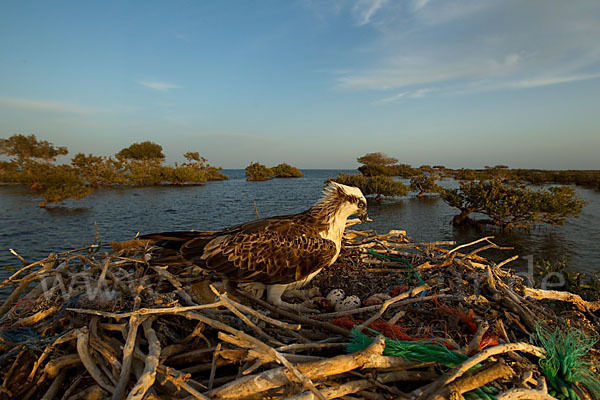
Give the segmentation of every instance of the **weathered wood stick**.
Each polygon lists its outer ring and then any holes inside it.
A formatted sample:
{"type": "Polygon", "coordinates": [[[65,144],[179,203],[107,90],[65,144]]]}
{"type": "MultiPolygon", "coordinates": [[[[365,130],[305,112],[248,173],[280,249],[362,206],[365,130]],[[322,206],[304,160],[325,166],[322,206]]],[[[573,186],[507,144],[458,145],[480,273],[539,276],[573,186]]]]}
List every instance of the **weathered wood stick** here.
{"type": "Polygon", "coordinates": [[[514,388],[516,389],[511,389],[495,397],[498,400],[556,400],[554,397],[542,391],[534,389],[514,388]]]}
{"type": "Polygon", "coordinates": [[[220,354],[222,343],[218,343],[213,354],[213,356],[209,378],[208,387],[207,386],[208,391],[212,390],[213,388],[215,377],[217,366],[217,360],[220,355],[220,354]]]}
{"type": "Polygon", "coordinates": [[[46,376],[51,379],[55,377],[65,368],[81,363],[80,355],[76,354],[69,354],[51,360],[46,364],[43,371],[46,376]]]}
{"type": "Polygon", "coordinates": [[[104,358],[110,365],[112,369],[112,373],[108,375],[111,380],[114,380],[114,384],[116,385],[118,381],[119,375],[120,377],[121,363],[117,357],[117,354],[111,346],[100,339],[92,336],[90,339],[90,343],[91,347],[104,357],[104,358]]]}
{"type": "Polygon", "coordinates": [[[489,239],[493,239],[495,237],[493,236],[488,236],[479,239],[472,242],[460,245],[448,251],[446,255],[448,256],[454,252],[462,248],[469,247],[475,244],[479,243],[483,241],[489,241],[489,239]]]}
{"type": "Polygon", "coordinates": [[[79,373],[64,392],[61,398],[61,400],[65,400],[69,398],[73,392],[74,392],[81,381],[83,373],[79,373]]]}
{"type": "Polygon", "coordinates": [[[288,352],[308,350],[326,348],[334,348],[345,347],[348,343],[295,343],[293,344],[285,345],[278,348],[277,347],[277,351],[284,352],[288,352]]]}
{"type": "MultiPolygon", "coordinates": [[[[7,388],[12,376],[12,375],[16,368],[21,366],[20,363],[21,357],[26,353],[25,346],[23,346],[21,350],[17,355],[9,370],[5,373],[2,385],[0,389],[3,392],[8,392],[7,388]]],[[[12,393],[8,395],[12,398],[12,393]]]]}
{"type": "Polygon", "coordinates": [[[89,351],[89,332],[87,327],[82,327],[77,332],[77,351],[84,366],[98,385],[109,392],[113,392],[115,389],[114,387],[95,363],[89,351]]]}
{"type": "Polygon", "coordinates": [[[477,254],[478,253],[488,249],[492,248],[500,250],[511,250],[515,248],[511,247],[502,247],[497,245],[493,243],[490,243],[490,244],[479,248],[474,250],[463,257],[463,261],[471,258],[477,254]]]}
{"type": "Polygon", "coordinates": [[[21,326],[25,326],[25,327],[34,325],[50,316],[55,314],[60,311],[60,307],[56,305],[53,305],[34,314],[28,317],[18,319],[16,324],[21,326]]]}
{"type": "Polygon", "coordinates": [[[167,314],[174,314],[197,310],[215,308],[224,305],[220,302],[216,302],[214,303],[190,306],[158,308],[141,308],[135,311],[120,313],[115,313],[89,309],[67,308],[67,311],[78,313],[96,315],[114,319],[118,321],[124,318],[128,318],[135,315],[144,315],[167,314]]]}
{"type": "Polygon", "coordinates": [[[68,369],[63,369],[53,381],[48,389],[41,398],[40,400],[53,400],[59,392],[60,388],[64,382],[67,375],[68,369]]]}
{"type": "Polygon", "coordinates": [[[426,284],[414,288],[411,290],[403,293],[399,295],[385,301],[381,306],[378,312],[360,325],[358,329],[360,330],[362,326],[369,326],[373,322],[380,318],[384,313],[388,307],[397,302],[404,299],[413,297],[422,292],[431,288],[426,284]]]}
{"type": "Polygon", "coordinates": [[[183,286],[177,277],[176,277],[167,271],[166,267],[161,267],[153,265],[149,266],[162,277],[166,278],[175,288],[177,293],[184,301],[188,306],[192,306],[196,304],[191,297],[183,288],[183,286]]]}
{"type": "Polygon", "coordinates": [[[55,346],[73,340],[77,339],[77,334],[76,330],[70,330],[58,338],[51,344],[46,347],[43,352],[33,365],[32,370],[27,378],[28,382],[32,382],[39,367],[51,353],[55,346]]]}
{"type": "Polygon", "coordinates": [[[93,385],[67,398],[67,400],[101,400],[106,393],[99,385],[93,385]]]}
{"type": "Polygon", "coordinates": [[[242,311],[250,314],[270,324],[281,328],[299,331],[302,327],[301,324],[292,324],[280,321],[269,317],[249,307],[237,302],[233,302],[233,305],[237,308],[242,311]]]}
{"type": "Polygon", "coordinates": [[[315,326],[347,337],[350,335],[350,331],[329,323],[320,321],[297,314],[283,310],[255,297],[241,291],[236,291],[236,295],[238,294],[243,297],[266,308],[275,313],[294,320],[306,325],[315,326]]]}
{"type": "MultiPolygon", "coordinates": [[[[220,387],[207,394],[215,399],[234,399],[246,397],[285,385],[294,379],[293,375],[287,368],[282,367],[273,369],[254,375],[247,376],[236,380],[220,387]]],[[[339,356],[318,362],[298,364],[296,367],[302,373],[306,375],[308,379],[321,379],[328,376],[340,374],[354,369],[363,367],[373,358],[378,358],[382,354],[385,344],[384,339],[379,336],[370,346],[363,350],[352,354],[339,356]]]]}
{"type": "Polygon", "coordinates": [[[489,325],[487,321],[483,320],[484,321],[479,321],[478,328],[475,334],[469,343],[466,350],[466,354],[469,355],[476,353],[480,349],[480,344],[484,334],[488,331],[489,325]]]}
{"type": "Polygon", "coordinates": [[[503,362],[497,362],[492,365],[477,372],[472,375],[461,377],[432,396],[432,400],[443,400],[457,395],[461,395],[466,392],[470,391],[485,385],[499,378],[511,378],[515,374],[514,370],[503,362]]]}
{"type": "Polygon", "coordinates": [[[282,343],[266,333],[259,327],[251,321],[240,311],[236,307],[229,299],[226,293],[221,294],[213,285],[209,285],[212,292],[222,301],[224,306],[230,311],[244,322],[248,326],[257,333],[257,334],[271,343],[273,343],[278,346],[283,345],[282,343]]]}
{"type": "Polygon", "coordinates": [[[129,323],[129,329],[126,342],[123,351],[123,358],[120,377],[117,386],[113,390],[112,400],[120,400],[124,397],[125,390],[130,378],[131,368],[132,362],[138,327],[143,322],[146,317],[138,315],[131,315],[129,323]]]}
{"type": "Polygon", "coordinates": [[[20,282],[16,289],[12,291],[8,297],[0,307],[0,317],[4,316],[9,310],[17,301],[20,297],[25,291],[31,282],[36,279],[35,273],[29,275],[20,282]]]}
{"type": "Polygon", "coordinates": [[[174,372],[172,368],[159,366],[158,371],[161,376],[166,380],[172,383],[177,387],[180,387],[189,393],[194,399],[201,400],[208,400],[210,399],[195,389],[189,384],[186,382],[185,375],[178,372],[174,372]]]}
{"type": "MultiPolygon", "coordinates": [[[[36,266],[41,265],[49,261],[56,261],[56,255],[52,254],[51,255],[43,259],[30,264],[23,267],[11,275],[11,276],[0,283],[0,288],[9,284],[13,282],[17,276],[30,269],[36,266]]],[[[30,276],[41,271],[36,271],[28,275],[30,276]]]]}
{"type": "MultiPolygon", "coordinates": [[[[353,381],[320,390],[327,399],[339,398],[348,394],[356,393],[362,390],[375,386],[374,379],[363,379],[353,381]]],[[[434,379],[439,375],[429,372],[405,371],[395,371],[376,375],[375,381],[379,383],[388,383],[400,381],[429,381],[434,379]]],[[[291,397],[287,397],[286,400],[313,400],[316,398],[309,392],[305,392],[291,397]]]]}
{"type": "Polygon", "coordinates": [[[141,376],[127,397],[127,400],[141,400],[149,389],[154,383],[159,363],[159,359],[161,347],[155,332],[152,326],[152,319],[147,319],[142,324],[145,336],[148,342],[149,349],[145,361],[144,369],[141,376]]]}
{"type": "Polygon", "coordinates": [[[594,312],[600,309],[600,300],[592,301],[587,301],[583,299],[579,295],[568,292],[562,291],[538,289],[524,287],[523,292],[524,296],[528,296],[538,300],[546,300],[548,299],[568,302],[572,304],[580,311],[584,312],[587,310],[594,312]]]}
{"type": "MultiPolygon", "coordinates": [[[[214,352],[216,346],[209,346],[211,347],[202,348],[179,354],[167,358],[168,365],[175,365],[184,363],[188,362],[194,362],[202,358],[207,354],[214,352]]],[[[164,354],[161,354],[161,358],[165,356],[164,354]]]]}
{"type": "Polygon", "coordinates": [[[527,352],[539,357],[544,357],[544,351],[542,348],[526,343],[508,343],[487,348],[468,359],[455,368],[448,372],[422,392],[419,398],[428,399],[442,387],[452,382],[469,370],[480,363],[492,356],[513,351],[518,351],[527,352]]]}
{"type": "Polygon", "coordinates": [[[495,267],[500,268],[505,265],[519,258],[519,256],[517,255],[515,255],[499,263],[499,264],[495,267]]]}

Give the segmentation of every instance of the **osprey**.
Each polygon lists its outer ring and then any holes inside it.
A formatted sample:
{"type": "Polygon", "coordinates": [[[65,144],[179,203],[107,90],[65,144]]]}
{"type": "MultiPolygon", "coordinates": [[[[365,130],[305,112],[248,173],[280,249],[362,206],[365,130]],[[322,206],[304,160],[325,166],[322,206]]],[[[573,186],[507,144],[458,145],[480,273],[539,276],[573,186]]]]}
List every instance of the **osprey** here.
{"type": "Polygon", "coordinates": [[[182,258],[206,270],[215,272],[231,283],[249,283],[265,285],[267,290],[267,300],[272,304],[300,311],[308,311],[304,306],[284,302],[281,297],[285,289],[295,289],[303,286],[324,268],[334,263],[340,253],[342,237],[348,217],[356,214],[363,223],[368,220],[365,197],[358,188],[330,182],[324,190],[324,195],[313,207],[299,214],[271,217],[245,223],[219,231],[193,231],[167,232],[144,235],[141,239],[156,240],[156,246],[177,250],[182,258]]]}

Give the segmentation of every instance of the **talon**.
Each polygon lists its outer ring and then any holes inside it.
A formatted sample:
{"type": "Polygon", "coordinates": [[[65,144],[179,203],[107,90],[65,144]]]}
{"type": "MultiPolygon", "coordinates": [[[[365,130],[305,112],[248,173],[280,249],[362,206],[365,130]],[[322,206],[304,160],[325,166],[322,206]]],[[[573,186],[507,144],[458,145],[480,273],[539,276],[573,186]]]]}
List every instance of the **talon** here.
{"type": "Polygon", "coordinates": [[[312,301],[309,300],[302,303],[291,303],[283,302],[279,305],[282,307],[288,308],[292,310],[297,312],[313,314],[316,313],[321,313],[312,301]]]}

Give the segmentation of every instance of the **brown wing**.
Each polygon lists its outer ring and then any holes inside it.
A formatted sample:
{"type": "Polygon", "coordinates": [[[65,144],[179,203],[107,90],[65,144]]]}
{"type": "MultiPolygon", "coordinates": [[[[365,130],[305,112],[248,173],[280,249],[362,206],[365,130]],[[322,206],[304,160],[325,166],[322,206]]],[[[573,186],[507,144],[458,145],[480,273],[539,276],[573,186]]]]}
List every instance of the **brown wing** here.
{"type": "Polygon", "coordinates": [[[303,235],[319,237],[319,232],[327,229],[327,224],[321,221],[316,220],[316,218],[304,212],[299,214],[287,215],[266,218],[248,222],[223,230],[222,233],[230,234],[241,233],[250,233],[264,231],[276,232],[282,235],[291,236],[299,236],[303,235]]]}
{"type": "Polygon", "coordinates": [[[165,232],[142,235],[138,239],[155,241],[154,245],[170,249],[179,250],[181,246],[192,239],[203,238],[213,239],[220,231],[202,231],[190,230],[188,231],[181,231],[165,232]]]}
{"type": "Polygon", "coordinates": [[[250,229],[236,233],[223,234],[207,242],[206,238],[193,239],[185,243],[181,248],[181,255],[186,259],[203,268],[214,271],[232,281],[239,282],[259,282],[267,284],[284,284],[302,280],[312,273],[330,264],[336,253],[336,247],[334,241],[310,236],[289,236],[263,228],[255,231],[250,229]]]}

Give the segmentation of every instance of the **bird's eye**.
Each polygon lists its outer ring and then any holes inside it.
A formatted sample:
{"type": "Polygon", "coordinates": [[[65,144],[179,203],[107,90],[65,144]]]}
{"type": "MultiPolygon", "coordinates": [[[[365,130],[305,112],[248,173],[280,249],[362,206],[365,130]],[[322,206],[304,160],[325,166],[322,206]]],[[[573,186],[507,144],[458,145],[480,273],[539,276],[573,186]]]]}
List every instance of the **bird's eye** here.
{"type": "Polygon", "coordinates": [[[361,201],[361,202],[358,203],[358,207],[360,208],[364,208],[365,207],[365,203],[361,201]]]}

